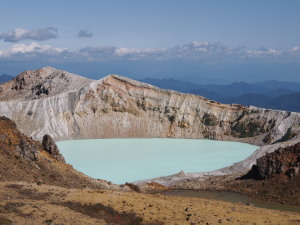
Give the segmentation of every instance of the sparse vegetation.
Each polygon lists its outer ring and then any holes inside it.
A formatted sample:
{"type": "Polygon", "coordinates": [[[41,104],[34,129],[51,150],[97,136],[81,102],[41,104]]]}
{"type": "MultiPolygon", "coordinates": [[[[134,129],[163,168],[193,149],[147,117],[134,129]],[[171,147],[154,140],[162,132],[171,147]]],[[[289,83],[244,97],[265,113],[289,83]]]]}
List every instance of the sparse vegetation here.
{"type": "Polygon", "coordinates": [[[5,218],[7,217],[0,216],[0,225],[11,225],[14,223],[9,219],[5,218]]]}

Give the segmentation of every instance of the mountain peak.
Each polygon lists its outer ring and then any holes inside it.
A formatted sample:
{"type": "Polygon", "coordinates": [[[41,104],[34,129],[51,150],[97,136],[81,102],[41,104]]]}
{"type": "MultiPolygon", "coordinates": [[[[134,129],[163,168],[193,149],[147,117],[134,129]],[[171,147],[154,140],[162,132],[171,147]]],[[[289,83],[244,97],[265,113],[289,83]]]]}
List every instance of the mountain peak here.
{"type": "MultiPolygon", "coordinates": [[[[108,83],[112,85],[120,85],[121,83],[126,85],[127,84],[137,87],[150,89],[157,90],[164,92],[170,92],[171,90],[162,89],[162,88],[146,83],[139,81],[123,76],[115,74],[109,74],[109,75],[99,80],[99,82],[104,82],[108,83]]],[[[175,90],[174,92],[176,92],[175,90]]]]}
{"type": "Polygon", "coordinates": [[[56,95],[73,90],[84,87],[94,81],[68,72],[51,67],[46,67],[36,70],[28,70],[21,73],[14,79],[4,84],[0,85],[0,101],[11,101],[28,100],[39,99],[56,95]]]}
{"type": "Polygon", "coordinates": [[[63,71],[58,69],[57,69],[53,67],[48,66],[38,69],[38,71],[44,71],[49,73],[57,71],[63,71]]]}

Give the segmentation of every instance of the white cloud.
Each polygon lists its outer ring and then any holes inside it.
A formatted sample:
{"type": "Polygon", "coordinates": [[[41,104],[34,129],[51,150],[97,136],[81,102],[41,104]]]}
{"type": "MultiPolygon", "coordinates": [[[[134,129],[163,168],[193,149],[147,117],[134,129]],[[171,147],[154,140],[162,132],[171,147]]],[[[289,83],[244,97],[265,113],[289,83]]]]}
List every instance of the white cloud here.
{"type": "Polygon", "coordinates": [[[292,48],[291,51],[291,52],[296,53],[300,53],[300,46],[296,46],[292,48]]]}
{"type": "Polygon", "coordinates": [[[126,60],[149,60],[156,61],[177,59],[196,60],[203,62],[224,62],[231,61],[235,62],[241,60],[254,59],[270,61],[300,61],[300,46],[296,46],[288,50],[278,50],[264,47],[257,50],[248,50],[242,47],[230,47],[223,45],[220,43],[211,43],[207,41],[203,42],[194,42],[184,45],[167,48],[147,48],[143,49],[119,47],[108,46],[96,47],[88,47],[77,50],[72,50],[63,48],[59,48],[48,45],[41,45],[35,42],[27,45],[25,44],[16,44],[7,49],[0,49],[0,58],[3,60],[30,60],[34,59],[38,61],[49,60],[60,62],[78,62],[91,61],[98,62],[103,61],[126,60]]]}
{"type": "Polygon", "coordinates": [[[32,43],[28,45],[24,44],[16,44],[14,45],[10,48],[2,50],[0,50],[0,59],[5,59],[14,60],[18,61],[23,59],[24,60],[33,59],[31,58],[42,59],[39,57],[53,56],[57,56],[62,54],[68,50],[61,48],[56,48],[49,45],[41,45],[35,42],[32,42],[32,43]]]}
{"type": "Polygon", "coordinates": [[[163,48],[153,48],[155,49],[148,48],[144,49],[128,48],[120,47],[122,48],[116,48],[114,51],[114,56],[117,57],[126,58],[132,60],[137,60],[146,58],[150,59],[160,59],[160,57],[164,55],[165,52],[166,54],[167,49],[163,48]]]}
{"type": "Polygon", "coordinates": [[[284,51],[272,49],[271,48],[261,47],[260,49],[256,50],[248,50],[247,52],[247,56],[250,57],[265,57],[270,56],[274,57],[279,56],[282,54],[284,54],[284,51]]]}
{"type": "Polygon", "coordinates": [[[0,39],[4,40],[6,42],[17,42],[23,40],[31,40],[42,41],[55,38],[57,37],[57,29],[52,27],[45,27],[47,28],[43,28],[34,30],[28,30],[21,28],[17,28],[13,30],[9,31],[5,33],[0,34],[0,39]]]}

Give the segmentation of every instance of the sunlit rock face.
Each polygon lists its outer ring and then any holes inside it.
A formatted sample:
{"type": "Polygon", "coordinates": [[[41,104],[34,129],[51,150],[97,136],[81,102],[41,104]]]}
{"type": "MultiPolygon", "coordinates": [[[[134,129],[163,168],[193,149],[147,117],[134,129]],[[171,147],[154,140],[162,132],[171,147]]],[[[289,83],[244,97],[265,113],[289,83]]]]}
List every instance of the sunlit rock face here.
{"type": "MultiPolygon", "coordinates": [[[[28,89],[31,85],[14,90],[0,92],[0,99],[7,99],[0,103],[0,114],[12,118],[18,125],[22,131],[40,141],[45,134],[49,134],[56,140],[94,138],[133,137],[161,137],[184,138],[201,138],[223,140],[239,140],[258,145],[264,145],[288,140],[296,136],[299,130],[300,114],[288,112],[263,109],[252,107],[244,107],[240,105],[226,105],[211,101],[199,96],[179,93],[174,91],[160,89],[153,86],[116,75],[110,75],[98,81],[93,81],[48,67],[35,71],[21,73],[16,79],[20,79],[29,73],[32,80],[32,74],[49,74],[39,76],[38,80],[42,85],[52,83],[57,84],[45,97],[45,93],[38,95],[34,94],[25,96],[16,94],[28,89]],[[59,80],[64,80],[63,75],[70,81],[67,85],[59,80]],[[52,76],[58,80],[50,82],[52,76]]],[[[13,88],[13,84],[6,83],[4,89],[9,85],[13,88]]]]}
{"type": "Polygon", "coordinates": [[[94,81],[65,71],[58,70],[54,68],[50,67],[45,67],[38,70],[32,71],[28,70],[21,73],[16,77],[10,81],[5,83],[0,86],[0,101],[12,101],[29,100],[46,98],[52,96],[62,93],[77,89],[85,86],[94,81]]]}

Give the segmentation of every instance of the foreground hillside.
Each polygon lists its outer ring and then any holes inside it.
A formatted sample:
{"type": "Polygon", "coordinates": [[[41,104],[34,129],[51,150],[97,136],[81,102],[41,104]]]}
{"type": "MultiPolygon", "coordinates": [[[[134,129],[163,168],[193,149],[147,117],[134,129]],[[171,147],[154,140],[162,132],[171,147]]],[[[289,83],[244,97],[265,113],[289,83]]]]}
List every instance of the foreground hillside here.
{"type": "Polygon", "coordinates": [[[35,141],[28,137],[18,130],[16,124],[6,117],[0,117],[0,181],[21,181],[41,183],[45,184],[63,186],[63,187],[76,188],[89,187],[110,188],[106,181],[97,181],[90,178],[85,175],[74,170],[72,166],[65,164],[63,157],[52,147],[56,144],[50,141],[47,146],[37,141],[35,141]]]}
{"type": "Polygon", "coordinates": [[[68,189],[55,186],[30,184],[26,183],[4,182],[0,182],[0,224],[26,224],[30,225],[51,224],[78,225],[93,224],[112,224],[159,225],[180,224],[184,225],[199,224],[236,224],[251,225],[255,224],[262,225],[294,225],[299,224],[300,218],[300,213],[285,212],[256,208],[241,204],[235,204],[219,201],[182,197],[165,196],[158,194],[153,195],[136,193],[93,189],[68,189]]]}

